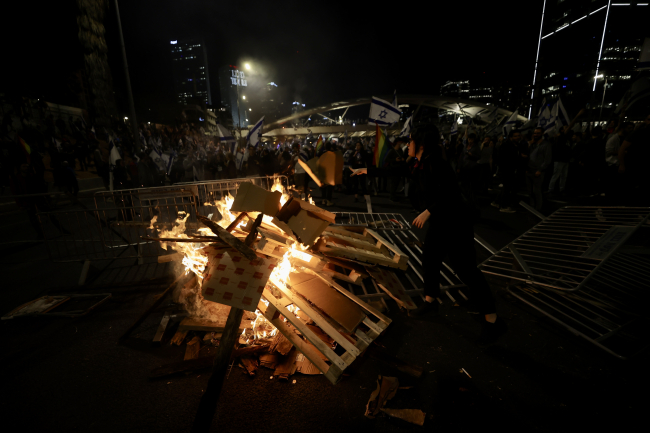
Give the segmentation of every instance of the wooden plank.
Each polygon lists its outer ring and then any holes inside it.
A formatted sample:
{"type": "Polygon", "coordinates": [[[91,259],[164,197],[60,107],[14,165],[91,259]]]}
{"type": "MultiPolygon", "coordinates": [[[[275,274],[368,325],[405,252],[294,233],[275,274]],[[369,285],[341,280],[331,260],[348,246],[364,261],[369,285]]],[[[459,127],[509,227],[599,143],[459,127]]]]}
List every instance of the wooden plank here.
{"type": "MultiPolygon", "coordinates": [[[[293,319],[296,317],[279,303],[277,299],[265,288],[263,295],[277,310],[279,313],[289,320],[294,327],[322,354],[326,356],[333,364],[338,366],[341,370],[345,369],[346,365],[344,361],[328,346],[303,323],[298,319],[293,319]]],[[[318,354],[315,358],[312,354],[305,353],[304,349],[306,345],[304,341],[282,322],[279,317],[269,320],[306,356],[324,373],[328,370],[325,368],[320,368],[317,362],[323,363],[318,354]]]]}
{"type": "Polygon", "coordinates": [[[166,329],[170,319],[170,313],[166,312],[163,316],[155,335],[154,334],[153,342],[159,344],[166,329]]]}
{"type": "Polygon", "coordinates": [[[355,238],[364,241],[369,242],[368,237],[363,234],[354,232],[343,228],[339,226],[328,226],[324,231],[324,233],[329,232],[334,234],[338,234],[343,236],[355,238]]]}
{"type": "Polygon", "coordinates": [[[200,215],[196,215],[198,220],[209,228],[210,228],[213,233],[218,236],[226,243],[241,253],[245,257],[251,261],[254,261],[258,258],[254,251],[247,245],[221,227],[204,216],[200,215]]]}
{"type": "Polygon", "coordinates": [[[255,376],[258,368],[258,361],[252,358],[244,357],[241,358],[241,363],[242,363],[246,372],[249,376],[255,376]]]}
{"type": "Polygon", "coordinates": [[[185,355],[184,360],[196,359],[198,357],[201,346],[201,340],[199,336],[194,336],[191,341],[187,343],[185,355]]]}
{"type": "Polygon", "coordinates": [[[174,344],[178,346],[180,346],[184,340],[186,336],[189,331],[187,330],[177,330],[175,334],[172,338],[170,342],[170,344],[174,344]]]}
{"type": "Polygon", "coordinates": [[[355,356],[359,356],[360,354],[359,350],[352,344],[332,326],[315,310],[305,301],[301,299],[285,287],[282,285],[275,285],[292,303],[303,311],[329,336],[346,350],[355,356]]]}
{"type": "MultiPolygon", "coordinates": [[[[370,235],[378,241],[377,245],[381,244],[394,253],[395,255],[393,259],[398,263],[402,264],[406,264],[408,261],[408,256],[404,253],[396,246],[381,236],[373,230],[369,229],[365,229],[364,233],[366,233],[370,235]]],[[[406,269],[406,266],[400,269],[406,269]]]]}
{"type": "Polygon", "coordinates": [[[406,268],[403,264],[396,262],[382,254],[372,252],[356,248],[346,247],[342,247],[332,243],[325,243],[319,246],[319,251],[327,257],[338,257],[353,260],[357,262],[364,262],[372,264],[377,264],[389,267],[404,269],[406,268]]]}

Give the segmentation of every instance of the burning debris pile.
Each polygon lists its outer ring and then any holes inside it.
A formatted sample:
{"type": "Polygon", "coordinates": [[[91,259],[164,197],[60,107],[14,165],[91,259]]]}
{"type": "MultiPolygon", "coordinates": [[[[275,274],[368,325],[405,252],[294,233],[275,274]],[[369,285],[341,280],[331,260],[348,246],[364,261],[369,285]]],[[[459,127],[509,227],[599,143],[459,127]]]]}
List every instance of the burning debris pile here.
{"type": "Polygon", "coordinates": [[[336,215],[286,193],[278,180],[269,192],[250,183],[242,183],[235,198],[229,195],[205,206],[215,210],[211,215],[196,217],[202,226],[188,227],[188,214],[180,213],[174,228],[156,228],[155,216],[151,223],[152,239],[159,241],[164,249],[176,251],[172,259],[180,262],[189,280],[174,290],[174,301],[183,306],[187,313],[171,342],[180,344],[191,336],[183,363],[164,366],[153,372],[154,376],[194,369],[212,361],[231,308],[245,310],[239,329],[240,335],[235,354],[248,374],[255,375],[259,367],[271,368],[276,376],[284,380],[297,371],[307,374],[324,374],[333,384],[339,380],[343,372],[383,331],[392,321],[379,311],[344,288],[340,283],[361,284],[362,279],[372,277],[378,286],[405,308],[415,307],[391,270],[407,268],[409,258],[371,229],[331,226],[336,215]]]}

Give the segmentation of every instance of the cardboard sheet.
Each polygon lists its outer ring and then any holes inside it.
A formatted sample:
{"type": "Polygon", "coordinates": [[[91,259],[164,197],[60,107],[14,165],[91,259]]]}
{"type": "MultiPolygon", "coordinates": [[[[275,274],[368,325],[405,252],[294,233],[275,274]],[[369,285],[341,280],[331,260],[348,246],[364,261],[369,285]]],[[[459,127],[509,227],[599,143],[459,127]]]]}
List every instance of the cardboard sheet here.
{"type": "Polygon", "coordinates": [[[292,273],[289,278],[289,283],[294,290],[315,305],[326,314],[337,322],[348,332],[353,333],[358,325],[364,320],[366,316],[360,307],[316,276],[305,273],[292,273]]]}
{"type": "Polygon", "coordinates": [[[326,152],[318,158],[313,158],[306,163],[300,160],[298,161],[305,171],[314,181],[319,187],[323,185],[333,185],[342,184],[343,170],[343,154],[339,151],[329,151],[326,152]]]}
{"type": "Polygon", "coordinates": [[[278,191],[271,192],[258,187],[249,182],[245,182],[240,185],[230,210],[233,212],[261,212],[272,217],[276,215],[280,208],[280,199],[282,194],[278,191]]]}
{"type": "Polygon", "coordinates": [[[278,260],[274,258],[259,258],[254,261],[250,261],[237,252],[231,251],[216,253],[209,258],[209,263],[204,274],[202,289],[203,297],[208,300],[254,312],[258,304],[267,281],[278,260]]]}
{"type": "Polygon", "coordinates": [[[286,223],[286,225],[295,235],[301,243],[307,246],[312,245],[330,223],[334,223],[335,219],[335,214],[322,209],[307,202],[296,198],[290,198],[280,210],[276,217],[280,221],[286,223]]]}

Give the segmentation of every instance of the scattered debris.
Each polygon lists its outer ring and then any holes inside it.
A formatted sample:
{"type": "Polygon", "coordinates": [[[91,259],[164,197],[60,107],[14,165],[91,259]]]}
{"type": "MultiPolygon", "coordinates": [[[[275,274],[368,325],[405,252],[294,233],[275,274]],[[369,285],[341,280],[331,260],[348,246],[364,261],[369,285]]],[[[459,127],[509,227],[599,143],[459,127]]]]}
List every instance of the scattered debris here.
{"type": "Polygon", "coordinates": [[[401,419],[408,422],[421,426],[424,424],[426,413],[418,409],[392,409],[382,408],[381,411],[392,417],[401,419]]]}
{"type": "Polygon", "coordinates": [[[392,399],[395,395],[399,386],[399,382],[397,378],[393,377],[379,376],[376,390],[371,395],[366,408],[365,416],[369,418],[374,418],[390,399],[392,399]]]}

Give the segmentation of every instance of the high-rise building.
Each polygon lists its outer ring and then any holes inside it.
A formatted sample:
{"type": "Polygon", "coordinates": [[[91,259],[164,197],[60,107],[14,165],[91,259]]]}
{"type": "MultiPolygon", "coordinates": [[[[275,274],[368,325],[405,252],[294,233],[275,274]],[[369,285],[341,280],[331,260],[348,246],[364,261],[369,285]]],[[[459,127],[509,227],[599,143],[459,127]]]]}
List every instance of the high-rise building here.
{"type": "Polygon", "coordinates": [[[459,98],[466,98],[470,88],[468,79],[463,81],[448,81],[441,87],[440,94],[444,96],[451,96],[459,98]]]}
{"type": "Polygon", "coordinates": [[[548,102],[561,97],[571,116],[585,103],[591,103],[592,107],[605,109],[605,113],[616,105],[630,85],[634,77],[641,46],[650,28],[650,7],[647,1],[619,3],[608,0],[542,0],[537,4],[542,12],[534,75],[533,79],[534,91],[526,114],[533,114],[534,106],[538,106],[543,98],[548,102]]]}
{"type": "Polygon", "coordinates": [[[233,123],[232,128],[245,128],[249,126],[251,122],[250,115],[251,117],[250,95],[247,95],[249,87],[247,77],[244,71],[233,65],[227,65],[219,68],[219,80],[221,99],[221,104],[231,115],[233,123]]]}
{"type": "Polygon", "coordinates": [[[210,90],[210,84],[206,49],[205,45],[201,40],[197,39],[185,38],[170,41],[172,61],[172,67],[174,83],[174,88],[177,102],[186,105],[190,102],[198,100],[204,103],[211,105],[212,101],[210,90]]]}

